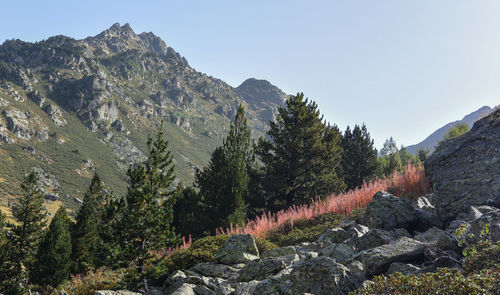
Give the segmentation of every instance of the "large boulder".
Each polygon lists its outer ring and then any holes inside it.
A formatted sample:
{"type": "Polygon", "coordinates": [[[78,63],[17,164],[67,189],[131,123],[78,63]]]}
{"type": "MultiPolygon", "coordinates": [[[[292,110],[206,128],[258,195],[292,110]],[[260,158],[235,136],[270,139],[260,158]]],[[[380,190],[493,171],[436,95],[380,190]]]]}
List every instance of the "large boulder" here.
{"type": "Polygon", "coordinates": [[[389,231],[378,229],[370,229],[367,233],[360,237],[353,237],[345,243],[353,246],[356,251],[361,251],[377,247],[386,244],[393,242],[402,237],[412,237],[405,229],[396,229],[389,231]]]}
{"type": "Polygon", "coordinates": [[[488,213],[484,214],[470,223],[470,228],[471,232],[476,240],[480,240],[482,235],[489,235],[489,236],[493,242],[500,241],[500,211],[493,211],[488,213]],[[488,228],[489,233],[486,233],[485,228],[488,228]]]}
{"type": "Polygon", "coordinates": [[[383,245],[366,251],[361,254],[361,256],[366,276],[369,276],[383,273],[388,270],[391,263],[396,262],[421,262],[424,258],[424,252],[426,248],[425,244],[410,238],[403,237],[396,241],[389,244],[383,245]]]}
{"type": "Polygon", "coordinates": [[[253,280],[262,280],[276,274],[300,259],[297,254],[283,257],[268,257],[261,260],[255,260],[248,263],[240,270],[238,280],[243,282],[247,282],[253,280]]]}
{"type": "Polygon", "coordinates": [[[207,263],[202,263],[194,266],[189,270],[201,275],[209,277],[215,277],[220,278],[227,279],[234,276],[238,273],[238,269],[232,267],[224,264],[220,264],[209,262],[207,263]]]}
{"type": "Polygon", "coordinates": [[[426,210],[414,207],[408,199],[397,197],[389,193],[382,191],[375,194],[367,209],[365,218],[368,226],[371,228],[376,228],[388,230],[399,228],[404,228],[410,230],[410,231],[417,230],[421,231],[433,226],[437,226],[439,221],[436,215],[426,210]]]}
{"type": "Polygon", "coordinates": [[[259,259],[259,254],[254,237],[250,234],[237,234],[229,237],[223,245],[218,251],[216,255],[216,260],[221,263],[226,264],[231,264],[246,263],[254,260],[259,259]]]}
{"type": "Polygon", "coordinates": [[[423,233],[416,235],[415,239],[419,241],[427,244],[432,247],[437,248],[444,251],[447,250],[459,251],[460,250],[457,239],[452,235],[443,230],[434,227],[430,229],[423,233]]]}
{"type": "Polygon", "coordinates": [[[441,221],[448,222],[454,219],[461,213],[469,211],[470,206],[491,205],[500,204],[500,109],[476,122],[470,131],[455,139],[450,140],[441,144],[425,163],[426,172],[432,184],[436,196],[435,205],[441,221]]]}
{"type": "Polygon", "coordinates": [[[337,244],[333,243],[326,247],[321,250],[320,255],[329,257],[335,260],[336,262],[344,264],[352,260],[356,253],[353,248],[352,246],[344,244],[337,244]]]}
{"type": "Polygon", "coordinates": [[[309,293],[317,295],[347,294],[357,288],[360,283],[351,273],[349,269],[341,264],[337,263],[333,259],[323,256],[299,261],[294,265],[290,276],[292,287],[297,294],[309,293]]]}

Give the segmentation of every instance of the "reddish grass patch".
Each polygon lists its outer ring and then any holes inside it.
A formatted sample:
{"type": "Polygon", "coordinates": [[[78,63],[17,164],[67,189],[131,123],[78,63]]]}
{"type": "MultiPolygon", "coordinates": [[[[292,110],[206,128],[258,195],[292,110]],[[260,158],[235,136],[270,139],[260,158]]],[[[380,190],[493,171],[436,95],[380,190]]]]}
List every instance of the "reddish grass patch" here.
{"type": "Polygon", "coordinates": [[[327,196],[325,199],[316,201],[309,205],[297,206],[293,206],[285,210],[280,211],[274,214],[267,213],[247,223],[245,227],[231,226],[226,229],[217,229],[217,235],[222,234],[249,233],[259,237],[265,237],[268,232],[282,226],[289,220],[306,219],[310,219],[316,216],[329,213],[335,213],[347,215],[354,209],[366,207],[372,199],[373,195],[380,190],[388,191],[400,197],[406,197],[415,198],[431,192],[431,188],[427,180],[423,167],[408,164],[404,172],[394,172],[391,176],[384,179],[377,179],[371,182],[363,184],[360,188],[336,195],[327,196]]]}
{"type": "MultiPolygon", "coordinates": [[[[392,175],[384,179],[379,179],[363,184],[360,188],[336,195],[332,194],[322,200],[318,200],[309,205],[297,206],[293,206],[285,210],[280,211],[274,214],[266,213],[254,220],[250,221],[243,227],[231,225],[228,229],[218,229],[216,233],[218,235],[224,234],[249,233],[257,237],[265,238],[270,231],[281,227],[287,222],[300,219],[310,219],[321,214],[335,213],[347,215],[351,213],[352,210],[366,207],[378,191],[388,191],[397,196],[402,197],[408,197],[413,199],[431,192],[431,188],[425,174],[423,167],[413,165],[409,163],[404,172],[395,171],[392,175]]],[[[159,254],[169,256],[177,250],[189,248],[192,242],[190,235],[188,241],[183,236],[183,244],[173,248],[166,249],[159,254]]]]}

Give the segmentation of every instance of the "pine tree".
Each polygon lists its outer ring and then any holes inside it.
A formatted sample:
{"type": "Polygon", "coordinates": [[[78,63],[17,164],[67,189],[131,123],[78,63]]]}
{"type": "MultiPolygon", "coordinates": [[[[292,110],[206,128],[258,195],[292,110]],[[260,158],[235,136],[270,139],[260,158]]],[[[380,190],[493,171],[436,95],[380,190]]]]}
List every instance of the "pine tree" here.
{"type": "Polygon", "coordinates": [[[15,254],[15,269],[20,274],[22,283],[26,284],[28,280],[26,274],[23,270],[23,265],[26,270],[31,268],[40,241],[46,224],[46,214],[43,203],[43,195],[39,187],[38,180],[38,176],[36,172],[32,172],[25,177],[21,187],[23,194],[18,201],[18,206],[13,209],[13,216],[19,224],[13,228],[12,237],[13,250],[15,254]]]}
{"type": "Polygon", "coordinates": [[[148,136],[148,157],[145,162],[129,168],[127,172],[129,179],[129,187],[121,205],[123,211],[119,214],[120,219],[116,225],[115,233],[120,235],[120,259],[124,264],[133,264],[144,284],[143,288],[148,289],[146,273],[146,263],[154,257],[153,252],[178,243],[179,239],[171,226],[173,219],[173,206],[175,199],[175,191],[172,187],[174,176],[174,167],[171,153],[168,146],[168,142],[163,138],[162,123],[154,140],[148,136]]]}
{"type": "Polygon", "coordinates": [[[286,107],[280,107],[275,121],[270,123],[270,128],[267,132],[267,138],[260,138],[257,153],[264,166],[262,185],[265,194],[268,198],[267,207],[273,211],[284,209],[292,205],[306,204],[318,197],[322,197],[328,194],[342,192],[345,188],[345,184],[337,174],[342,156],[341,137],[340,132],[336,126],[330,126],[324,122],[316,103],[304,98],[304,94],[300,93],[295,96],[290,96],[286,103],[286,107]]]}
{"type": "Polygon", "coordinates": [[[90,270],[95,268],[97,263],[96,259],[96,255],[98,251],[99,241],[99,235],[101,219],[101,209],[106,196],[102,183],[97,173],[96,173],[92,179],[90,184],[84,196],[82,205],[76,216],[76,223],[73,228],[72,235],[72,258],[75,263],[73,272],[83,274],[90,270]]]}
{"type": "Polygon", "coordinates": [[[249,195],[248,184],[249,186],[251,170],[254,169],[255,158],[252,143],[250,136],[250,130],[247,125],[247,120],[244,113],[244,108],[240,105],[234,120],[231,125],[229,134],[224,141],[222,146],[216,148],[212,155],[210,162],[204,169],[196,174],[195,183],[200,189],[200,193],[206,207],[206,217],[205,222],[212,230],[219,227],[226,227],[232,224],[242,225],[245,221],[246,213],[246,201],[249,195]]]}
{"type": "MultiPolygon", "coordinates": [[[[0,251],[2,251],[2,250],[7,242],[7,238],[5,226],[6,226],[6,218],[4,214],[0,211],[0,251]]],[[[2,252],[0,252],[0,256],[1,254],[2,252]]]]}
{"type": "Polygon", "coordinates": [[[9,251],[8,247],[11,246],[6,243],[8,242],[5,227],[6,223],[5,216],[0,210],[0,293],[6,293],[7,289],[8,282],[10,279],[9,271],[10,269],[9,260],[10,262],[9,251]]]}
{"type": "Polygon", "coordinates": [[[31,281],[43,287],[51,286],[55,288],[69,278],[71,259],[71,241],[70,226],[71,222],[66,212],[66,209],[63,205],[55,214],[38,248],[35,262],[31,270],[31,281]]]}
{"type": "Polygon", "coordinates": [[[7,294],[23,294],[24,290],[22,284],[22,268],[20,267],[20,263],[16,263],[17,259],[15,251],[11,240],[7,239],[7,235],[5,227],[6,224],[5,215],[4,216],[0,210],[0,293],[7,294]]]}
{"type": "Polygon", "coordinates": [[[202,212],[205,212],[204,204],[200,194],[192,187],[185,187],[180,183],[177,187],[176,200],[174,207],[174,220],[173,224],[177,232],[182,236],[188,237],[190,234],[193,238],[200,237],[205,234],[205,231],[209,229],[206,224],[202,221],[203,217],[202,212]]]}
{"type": "Polygon", "coordinates": [[[422,148],[420,148],[417,155],[419,162],[423,164],[427,159],[430,154],[430,150],[422,148]]]}
{"type": "Polygon", "coordinates": [[[351,131],[349,125],[344,133],[342,141],[343,152],[342,163],[342,169],[344,180],[348,189],[353,189],[362,185],[364,181],[374,176],[377,168],[377,151],[374,146],[374,142],[370,137],[365,124],[360,127],[356,124],[352,132],[351,131]]]}
{"type": "Polygon", "coordinates": [[[386,140],[383,147],[380,152],[381,155],[378,160],[378,168],[380,177],[388,176],[396,170],[402,168],[402,164],[397,145],[394,139],[391,137],[386,140]]]}

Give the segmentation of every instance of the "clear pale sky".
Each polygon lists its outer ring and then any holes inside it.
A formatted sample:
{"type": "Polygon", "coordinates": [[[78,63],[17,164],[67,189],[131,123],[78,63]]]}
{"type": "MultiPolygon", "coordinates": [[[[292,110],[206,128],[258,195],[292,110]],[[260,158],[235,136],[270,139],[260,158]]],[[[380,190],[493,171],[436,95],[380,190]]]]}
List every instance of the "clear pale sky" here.
{"type": "Polygon", "coordinates": [[[119,1],[102,0],[72,1],[19,1],[3,1],[0,22],[0,41],[17,38],[27,41],[36,41],[60,34],[79,39],[99,33],[116,22],[123,24],[128,22],[136,32],[152,31],[187,59],[195,69],[221,79],[236,87],[247,78],[252,77],[268,80],[290,94],[300,91],[317,102],[326,119],[342,128],[365,122],[379,148],[390,135],[394,137],[398,144],[409,145],[420,141],[443,124],[458,119],[484,105],[494,106],[500,104],[500,1],[434,0],[402,1],[377,0],[299,1],[288,0],[246,1],[241,0],[119,1]]]}

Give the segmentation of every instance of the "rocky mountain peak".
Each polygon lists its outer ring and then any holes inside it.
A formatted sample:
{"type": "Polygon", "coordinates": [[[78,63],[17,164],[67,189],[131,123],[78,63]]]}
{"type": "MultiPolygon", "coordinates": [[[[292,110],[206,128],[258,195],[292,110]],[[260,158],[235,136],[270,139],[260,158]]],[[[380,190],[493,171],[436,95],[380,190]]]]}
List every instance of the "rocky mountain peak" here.
{"type": "Polygon", "coordinates": [[[247,103],[250,108],[259,112],[260,118],[264,121],[269,121],[273,120],[278,106],[283,106],[288,96],[277,87],[266,80],[257,79],[253,78],[249,78],[236,88],[235,89],[237,94],[247,103]]]}
{"type": "Polygon", "coordinates": [[[138,36],[142,42],[143,46],[149,49],[149,51],[156,53],[160,55],[166,55],[169,49],[166,44],[162,39],[151,32],[145,33],[147,32],[144,32],[138,35],[138,36]]]}
{"type": "Polygon", "coordinates": [[[109,28],[93,37],[89,37],[83,40],[93,47],[99,48],[104,51],[105,54],[115,54],[124,52],[131,49],[134,49],[145,52],[151,52],[160,55],[166,55],[171,50],[162,39],[151,32],[136,34],[132,28],[128,23],[121,25],[119,23],[115,23],[109,28]]]}
{"type": "Polygon", "coordinates": [[[243,97],[248,103],[252,103],[257,104],[262,103],[264,98],[269,102],[274,103],[281,105],[286,101],[287,95],[278,88],[266,80],[253,78],[249,78],[236,88],[237,90],[243,97]]]}
{"type": "Polygon", "coordinates": [[[127,23],[122,26],[121,27],[119,23],[114,23],[110,28],[105,30],[96,36],[94,37],[102,39],[107,39],[115,37],[126,39],[130,39],[137,38],[137,36],[129,24],[127,23]]]}

